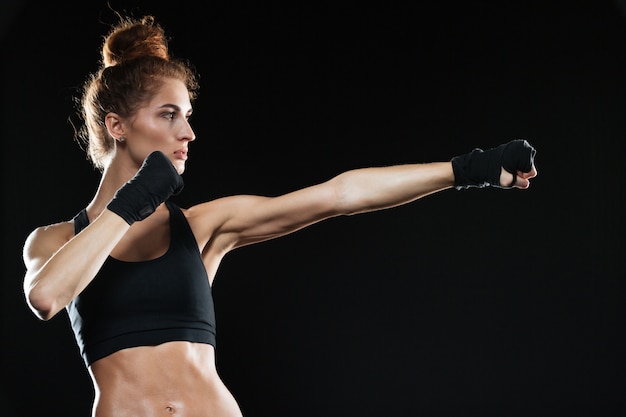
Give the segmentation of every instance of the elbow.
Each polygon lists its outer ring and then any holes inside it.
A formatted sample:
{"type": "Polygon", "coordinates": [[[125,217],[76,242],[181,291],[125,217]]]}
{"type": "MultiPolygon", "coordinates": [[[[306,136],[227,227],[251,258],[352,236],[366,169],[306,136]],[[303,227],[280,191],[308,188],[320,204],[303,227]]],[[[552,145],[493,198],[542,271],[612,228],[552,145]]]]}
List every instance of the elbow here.
{"type": "Polygon", "coordinates": [[[36,286],[26,291],[26,300],[29,307],[36,317],[43,321],[47,321],[56,315],[60,309],[58,306],[58,302],[51,296],[47,294],[36,286]]]}
{"type": "Polygon", "coordinates": [[[53,307],[53,303],[41,298],[29,296],[27,298],[27,302],[31,310],[37,318],[43,321],[47,321],[51,319],[56,313],[53,307]]]}
{"type": "Polygon", "coordinates": [[[371,191],[371,184],[363,180],[359,180],[357,175],[352,171],[346,171],[327,182],[331,187],[329,201],[334,201],[333,211],[332,216],[341,215],[350,216],[376,210],[384,207],[385,203],[381,201],[382,197],[380,192],[376,193],[371,191]]]}
{"type": "Polygon", "coordinates": [[[356,200],[355,199],[354,191],[351,188],[349,183],[350,171],[341,174],[327,182],[331,185],[330,192],[332,193],[326,201],[334,201],[334,205],[331,210],[330,217],[341,215],[344,216],[350,216],[362,212],[362,203],[356,200]]]}

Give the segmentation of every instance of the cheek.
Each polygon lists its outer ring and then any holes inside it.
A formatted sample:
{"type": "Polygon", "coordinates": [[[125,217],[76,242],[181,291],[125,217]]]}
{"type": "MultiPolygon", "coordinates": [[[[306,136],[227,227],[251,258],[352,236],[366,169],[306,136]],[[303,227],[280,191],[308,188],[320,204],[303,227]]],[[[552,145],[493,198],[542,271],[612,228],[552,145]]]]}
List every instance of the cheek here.
{"type": "Polygon", "coordinates": [[[140,126],[138,126],[137,133],[141,140],[154,143],[158,143],[167,141],[169,136],[169,132],[168,127],[166,123],[150,122],[151,123],[146,123],[140,126]]]}

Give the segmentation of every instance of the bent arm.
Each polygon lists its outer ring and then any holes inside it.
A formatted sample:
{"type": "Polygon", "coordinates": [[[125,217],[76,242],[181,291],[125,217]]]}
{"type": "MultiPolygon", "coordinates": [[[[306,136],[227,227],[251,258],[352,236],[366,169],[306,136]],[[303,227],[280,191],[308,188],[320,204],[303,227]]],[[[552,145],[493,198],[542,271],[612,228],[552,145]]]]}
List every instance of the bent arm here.
{"type": "Polygon", "coordinates": [[[43,320],[49,320],[61,310],[91,282],[110,253],[126,232],[130,226],[119,216],[109,210],[105,211],[80,233],[68,240],[64,237],[66,233],[57,226],[44,227],[36,230],[27,238],[24,248],[24,261],[26,268],[24,283],[24,290],[27,302],[34,313],[43,320]]]}

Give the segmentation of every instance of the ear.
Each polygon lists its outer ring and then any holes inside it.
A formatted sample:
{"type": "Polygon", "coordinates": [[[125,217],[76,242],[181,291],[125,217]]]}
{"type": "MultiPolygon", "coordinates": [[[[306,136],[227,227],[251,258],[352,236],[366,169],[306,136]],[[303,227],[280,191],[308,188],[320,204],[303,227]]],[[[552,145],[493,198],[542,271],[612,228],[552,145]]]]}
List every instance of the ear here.
{"type": "Polygon", "coordinates": [[[125,131],[122,119],[117,113],[109,112],[105,117],[105,124],[107,128],[108,132],[115,140],[119,140],[120,138],[124,137],[125,131]]]}

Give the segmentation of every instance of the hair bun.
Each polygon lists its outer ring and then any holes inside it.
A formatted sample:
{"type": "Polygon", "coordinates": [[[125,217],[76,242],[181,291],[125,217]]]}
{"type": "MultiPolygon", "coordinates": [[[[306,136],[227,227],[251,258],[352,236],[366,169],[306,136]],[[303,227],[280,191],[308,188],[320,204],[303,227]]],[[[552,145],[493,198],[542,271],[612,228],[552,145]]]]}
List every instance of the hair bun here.
{"type": "Polygon", "coordinates": [[[113,66],[129,60],[145,56],[158,57],[169,61],[167,41],[164,31],[161,26],[156,23],[153,16],[145,16],[140,19],[124,18],[116,25],[113,28],[106,37],[103,45],[102,52],[103,63],[105,67],[113,66]]]}

